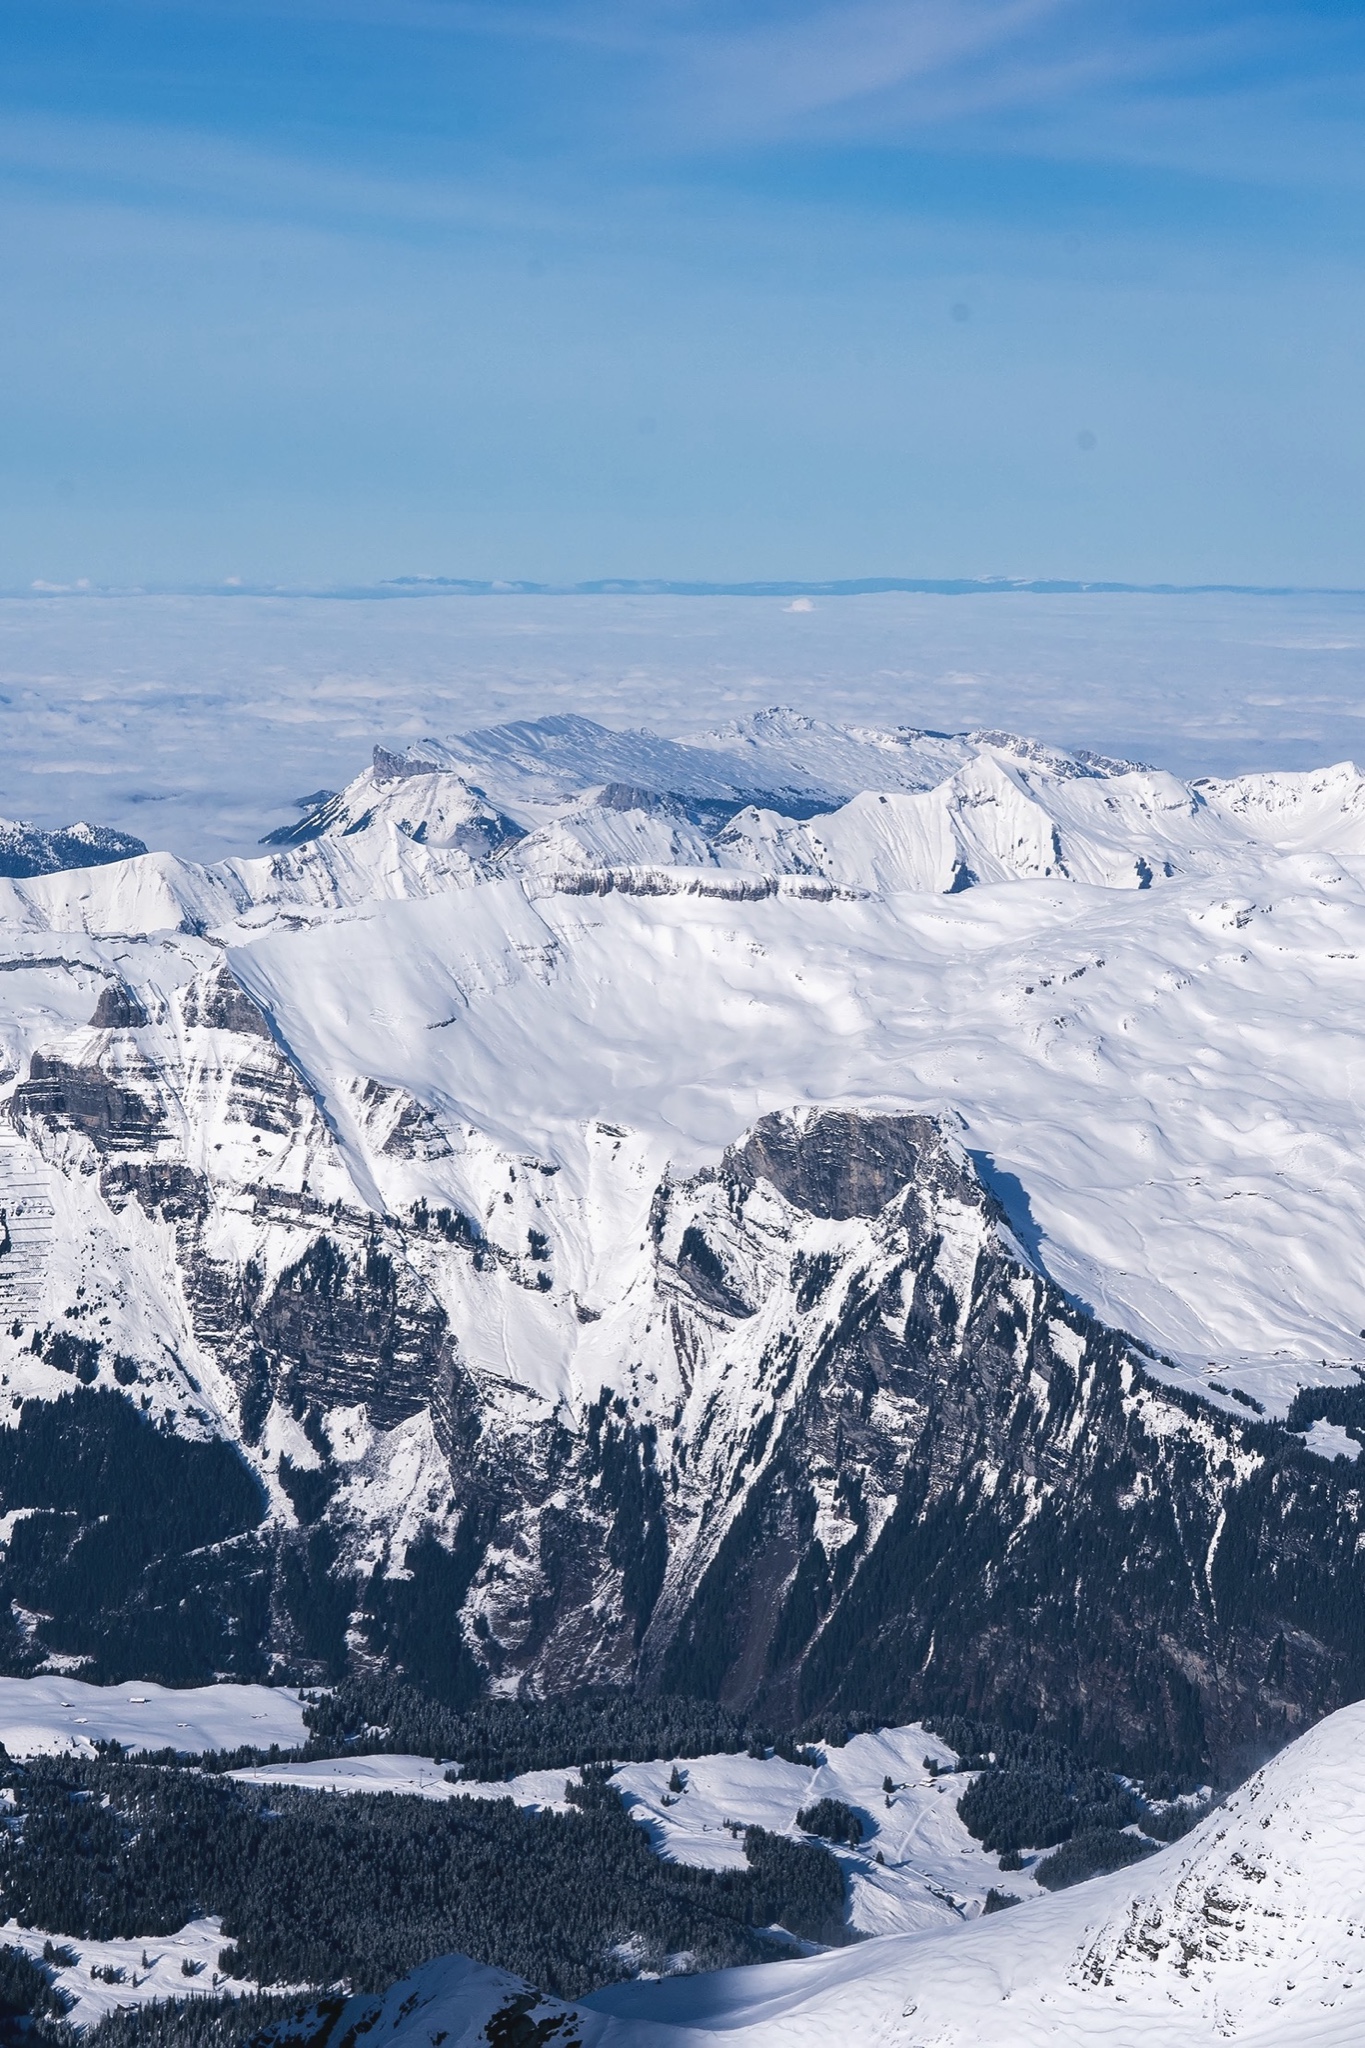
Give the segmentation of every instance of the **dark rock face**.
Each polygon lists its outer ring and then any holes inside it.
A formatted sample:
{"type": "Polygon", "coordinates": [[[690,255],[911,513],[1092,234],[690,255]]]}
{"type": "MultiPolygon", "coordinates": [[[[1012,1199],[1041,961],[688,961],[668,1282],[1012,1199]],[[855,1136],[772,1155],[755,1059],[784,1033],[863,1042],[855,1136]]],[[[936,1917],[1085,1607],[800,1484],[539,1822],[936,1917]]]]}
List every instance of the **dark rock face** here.
{"type": "Polygon", "coordinates": [[[381,782],[396,782],[441,773],[441,764],[411,753],[397,754],[381,745],[376,745],[373,750],[372,763],[375,779],[381,782]]]}
{"type": "MultiPolygon", "coordinates": [[[[859,1712],[894,1720],[951,1712],[1054,1733],[1081,1751],[1129,1766],[1230,1770],[1365,1689],[1365,1509],[1352,1466],[1314,1458],[1287,1429],[1214,1410],[1168,1386],[1128,1338],[1085,1315],[1027,1262],[965,1151],[935,1118],[834,1112],[765,1118],[712,1168],[655,1189],[630,1304],[559,1302],[571,1335],[620,1315],[616,1379],[575,1414],[532,1394],[533,1362],[508,1354],[506,1379],[469,1369],[456,1300],[504,1315],[509,1290],[552,1291],[558,1257],[550,1197],[520,1251],[448,1206],[385,1217],[263,1183],[233,1193],[259,1244],[285,1232],[286,1257],[230,1255],[212,1225],[223,1193],[177,1142],[184,1111],[136,1042],[112,1038],[93,1065],[37,1053],[10,1109],[21,1131],[89,1139],[104,1199],[169,1223],[194,1333],[237,1390],[234,1430],[256,1455],[274,1402],[307,1431],[317,1462],[278,1466],[298,1527],[236,1530],[222,1551],[235,1633],[208,1668],[253,1671],[272,1653],[304,1677],[339,1672],[354,1655],[393,1664],[460,1699],[485,1676],[550,1691],[603,1680],[755,1707],[775,1727],[859,1712]],[[419,1502],[390,1500],[376,1534],[329,1445],[321,1417],[362,1406],[379,1434],[430,1416],[419,1502]]],[[[320,1148],[332,1143],[321,1114],[252,999],[219,967],[182,999],[185,1026],[233,1034],[234,1046],[200,1048],[228,1118],[320,1148]]],[[[437,1160],[449,1149],[439,1118],[372,1082],[356,1090],[378,1153],[437,1160]]],[[[207,1585],[170,1536],[147,1540],[146,1585],[207,1585]]],[[[109,1363],[99,1347],[46,1334],[49,1360],[93,1388],[109,1363]]],[[[70,1584],[46,1549],[24,1583],[63,1629],[70,1584]]],[[[159,1603],[144,1588],[124,1597],[123,1658],[159,1603]]]]}
{"type": "Polygon", "coordinates": [[[684,804],[678,799],[656,791],[621,782],[609,782],[602,787],[593,800],[594,807],[624,812],[636,810],[655,815],[666,815],[680,818],[686,815],[684,804]]]}
{"type": "Polygon", "coordinates": [[[176,1161],[121,1158],[104,1163],[100,1175],[101,1193],[116,1211],[129,1199],[135,1199],[148,1215],[158,1215],[171,1222],[188,1225],[201,1224],[210,1208],[211,1190],[205,1177],[176,1161]]]}
{"type": "Polygon", "coordinates": [[[109,982],[102,988],[90,1021],[92,1027],[111,1030],[137,1029],[147,1024],[149,1016],[142,1004],[127,986],[118,982],[109,982]]]}
{"type": "Polygon", "coordinates": [[[941,1131],[932,1118],[827,1112],[803,1130],[793,1119],[773,1114],[760,1120],[743,1144],[727,1152],[721,1173],[746,1188],[763,1178],[795,1208],[815,1217],[843,1220],[878,1216],[895,1194],[918,1178],[922,1160],[941,1150],[941,1131]]]}
{"type": "Polygon", "coordinates": [[[186,995],[183,1007],[183,1017],[187,1028],[202,1027],[234,1032],[246,1037],[269,1040],[271,1035],[264,1013],[224,963],[205,983],[193,984],[186,995]]]}
{"type": "Polygon", "coordinates": [[[1056,1730],[1083,1749],[1140,1763],[1229,1764],[1262,1751],[1365,1688],[1365,1576],[1355,1551],[1365,1520],[1348,1468],[1313,1459],[1284,1430],[1240,1422],[1177,1394],[1147,1374],[1128,1340],[1084,1316],[987,1233],[960,1298],[938,1272],[935,1219],[945,1198],[989,1216],[995,1208],[966,1163],[947,1159],[936,1127],[922,1120],[821,1117],[804,1130],[768,1119],[721,1169],[740,1180],[759,1173],[813,1215],[865,1215],[889,1192],[879,1257],[845,1283],[817,1339],[808,1375],[761,1472],[666,1637],[647,1644],[658,1685],[760,1706],[780,1722],[850,1708],[896,1719],[943,1711],[1056,1730]],[[817,1534],[822,1508],[839,1541],[817,1534]],[[917,1176],[895,1195],[903,1167],[917,1176]]]}
{"type": "Polygon", "coordinates": [[[36,1052],[31,1057],[29,1078],[12,1093],[9,1114],[18,1129],[26,1131],[35,1123],[56,1131],[76,1131],[89,1138],[98,1151],[141,1151],[153,1148],[165,1130],[161,1107],[150,1087],[146,1094],[128,1084],[128,1078],[113,1078],[97,1065],[74,1064],[36,1052]]]}
{"type": "Polygon", "coordinates": [[[254,1342],[271,1362],[273,1380],[291,1401],[329,1406],[364,1401],[377,1427],[387,1429],[426,1406],[443,1410],[448,1401],[453,1362],[445,1314],[401,1261],[400,1248],[386,1249],[378,1234],[348,1251],[325,1232],[282,1274],[269,1294],[248,1310],[254,1342]]]}

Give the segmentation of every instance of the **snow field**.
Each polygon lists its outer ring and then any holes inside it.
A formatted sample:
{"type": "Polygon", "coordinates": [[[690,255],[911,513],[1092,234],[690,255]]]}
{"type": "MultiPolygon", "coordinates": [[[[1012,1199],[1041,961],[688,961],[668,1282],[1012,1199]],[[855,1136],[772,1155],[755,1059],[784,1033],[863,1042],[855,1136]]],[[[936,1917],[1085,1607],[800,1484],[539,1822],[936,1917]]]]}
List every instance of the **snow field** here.
{"type": "Polygon", "coordinates": [[[267,1988],[244,1980],[222,1978],[217,1961],[225,1943],[220,1921],[214,1916],[190,1922],[173,1935],[143,1939],[96,1941],[75,1938],[24,1928],[12,1920],[0,1925],[0,1945],[17,1947],[41,1963],[47,1942],[77,1957],[73,1964],[49,1966],[53,1983],[73,2000],[66,2023],[78,2029],[88,2028],[114,2010],[174,1998],[215,1996],[227,1990],[240,1994],[267,1988]],[[94,1971],[119,1973],[112,1982],[94,1971]]]}
{"type": "MultiPolygon", "coordinates": [[[[341,1080],[358,1070],[407,1089],[449,1124],[485,1131],[508,1152],[530,1150],[560,1166],[574,1197],[590,1200],[587,1135],[610,1103],[613,1123],[641,1136],[652,1169],[696,1167],[765,1112],[801,1101],[955,1110],[1047,1267],[1102,1315],[1188,1362],[1365,1361],[1365,1299],[1350,1252],[1365,1225],[1365,1200],[1354,1167],[1365,1064],[1357,1024],[1365,963],[1365,869],[1330,898],[1288,873],[1256,912],[1197,881],[1123,892],[1044,882],[975,889],[962,896],[731,905],[689,897],[528,898],[514,883],[494,883],[462,897],[393,906],[381,922],[261,940],[232,959],[328,1102],[356,1173],[370,1168],[341,1080]]],[[[565,1230],[566,1272],[587,1298],[640,1230],[640,1208],[565,1230]]],[[[401,1174],[379,1168],[395,1200],[401,1174]]]]}
{"type": "Polygon", "coordinates": [[[0,1740],[13,1758],[65,1754],[93,1756],[96,1742],[116,1740],[133,1752],[171,1748],[192,1754],[244,1746],[296,1748],[308,1739],[298,1693],[291,1689],[230,1683],[176,1691],[145,1681],[98,1687],[67,1676],[41,1674],[27,1679],[0,1677],[0,1740]]]}
{"type": "Polygon", "coordinates": [[[802,1839],[796,1814],[824,1798],[836,1798],[858,1812],[865,1836],[857,1850],[825,1843],[842,1864],[848,1884],[850,1924],[862,1933],[927,1932],[978,1916],[991,1887],[1031,1896],[1038,1890],[1028,1870],[1001,1876],[997,1860],[969,1835],[957,1814],[957,1802],[972,1778],[951,1772],[936,1781],[925,1768],[926,1757],[949,1766],[956,1760],[939,1738],[915,1724],[855,1737],[842,1747],[816,1745],[818,1767],[723,1754],[677,1763],[685,1788],[678,1796],[669,1791],[672,1764],[627,1764],[613,1778],[635,1819],[644,1824],[658,1853],[673,1861],[709,1868],[744,1868],[743,1828],[749,1824],[802,1839]],[[888,1777],[896,1788],[888,1796],[883,1787],[888,1777]]]}
{"type": "Polygon", "coordinates": [[[425,1758],[393,1754],[293,1762],[244,1769],[230,1774],[241,1781],[265,1786],[281,1785],[336,1794],[393,1793],[444,1801],[458,1798],[507,1799],[530,1811],[570,1811],[570,1803],[563,1798],[566,1783],[579,1781],[579,1771],[574,1767],[528,1772],[500,1782],[446,1781],[446,1765],[425,1758]]]}

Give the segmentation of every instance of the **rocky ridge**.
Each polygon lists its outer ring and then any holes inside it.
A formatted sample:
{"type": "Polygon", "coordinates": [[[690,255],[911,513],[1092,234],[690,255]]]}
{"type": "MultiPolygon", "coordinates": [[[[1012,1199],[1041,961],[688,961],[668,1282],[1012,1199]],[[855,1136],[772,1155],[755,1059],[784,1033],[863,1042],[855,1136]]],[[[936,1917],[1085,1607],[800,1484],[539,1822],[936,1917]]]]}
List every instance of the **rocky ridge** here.
{"type": "MultiPolygon", "coordinates": [[[[814,1086],[780,1035],[748,1046],[743,962],[775,954],[785,920],[839,919],[838,934],[869,929],[883,1019],[902,1013],[894,978],[917,944],[877,906],[933,895],[1052,904],[1057,889],[1102,904],[1219,887],[1231,843],[1214,810],[1237,811],[1237,832],[1315,833],[1350,861],[1351,789],[1284,791],[1195,792],[1122,764],[1074,761],[984,735],[921,789],[872,790],[823,815],[759,817],[714,747],[691,791],[610,779],[551,795],[545,758],[592,741],[575,727],[508,765],[503,741],[470,747],[387,756],[265,859],[203,870],[149,855],[88,879],[11,885],[4,984],[0,1389],[12,1421],[1,1479],[9,1669],[87,1658],[90,1676],[315,1676],[391,1662],[450,1696],[606,1681],[718,1695],[791,1726],[827,1713],[1037,1719],[1079,1746],[1133,1763],[1229,1768],[1346,1699],[1365,1682],[1357,1562],[1362,1507],[1350,1457],[1326,1458],[1247,1398],[1212,1392],[1059,1285],[1023,1206],[951,1102],[915,1106],[916,1089],[814,1086]],[[699,1011],[696,1056],[750,1061],[721,1115],[691,1108],[700,1085],[655,1005],[670,956],[699,1011]],[[600,1073],[639,1074],[668,1053],[654,1124],[600,1073]],[[926,805],[959,836],[932,843],[904,806],[926,805]]],[[[783,1003],[809,1002],[816,1061],[839,1048],[850,1006],[808,945],[793,947],[783,1003]]],[[[1306,1397],[1328,1427],[1352,1426],[1351,1375],[1306,1397]]],[[[908,752],[851,735],[839,759],[905,761],[908,752]]],[[[594,765],[639,772],[626,735],[594,765]]]]}

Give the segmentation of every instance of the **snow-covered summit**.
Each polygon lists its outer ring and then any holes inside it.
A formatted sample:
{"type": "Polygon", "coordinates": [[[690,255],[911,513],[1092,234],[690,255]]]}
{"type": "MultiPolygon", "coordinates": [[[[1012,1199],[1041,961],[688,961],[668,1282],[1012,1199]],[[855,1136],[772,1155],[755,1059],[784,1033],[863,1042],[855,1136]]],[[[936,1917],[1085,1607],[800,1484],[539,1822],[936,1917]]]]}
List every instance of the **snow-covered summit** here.
{"type": "Polygon", "coordinates": [[[0,819],[0,876],[17,877],[33,876],[118,862],[147,852],[144,842],[130,834],[109,827],[80,822],[64,828],[44,829],[28,822],[0,819]]]}
{"type": "Polygon", "coordinates": [[[454,849],[476,857],[486,856],[520,835],[520,829],[490,806],[466,781],[417,749],[399,755],[377,745],[372,764],[342,792],[326,795],[295,823],[272,832],[263,843],[278,846],[299,846],[323,837],[344,838],[388,828],[432,849],[454,849]]]}

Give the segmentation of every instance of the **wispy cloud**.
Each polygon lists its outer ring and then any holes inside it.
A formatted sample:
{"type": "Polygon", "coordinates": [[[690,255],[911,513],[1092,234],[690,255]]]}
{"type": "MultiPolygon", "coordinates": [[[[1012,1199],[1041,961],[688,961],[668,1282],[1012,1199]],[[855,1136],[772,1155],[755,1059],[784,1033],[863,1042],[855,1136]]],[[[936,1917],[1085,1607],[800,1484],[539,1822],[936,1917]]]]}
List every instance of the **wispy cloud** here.
{"type": "Polygon", "coordinates": [[[238,219],[304,221],[317,226],[336,225],[348,233],[429,230],[562,234],[572,221],[569,212],[544,191],[518,190],[513,181],[406,172],[331,160],[319,151],[290,150],[260,141],[151,121],[94,121],[58,115],[8,112],[0,123],[0,184],[32,186],[58,197],[95,194],[104,205],[139,207],[151,203],[180,212],[225,212],[238,219]]]}
{"type": "Polygon", "coordinates": [[[370,38],[377,67],[420,59],[421,48],[467,52],[474,77],[490,51],[502,54],[479,98],[481,130],[490,115],[504,169],[524,154],[621,165],[777,145],[929,147],[1071,156],[1298,183],[1337,179],[1355,185],[1365,158],[1358,139],[1365,105],[1365,18],[1273,0],[1252,9],[1232,0],[828,0],[412,0],[105,0],[108,13],[209,24],[288,25],[313,35],[320,62],[331,62],[348,33],[370,38]]]}
{"type": "Polygon", "coordinates": [[[1075,0],[900,0],[861,0],[858,4],[701,36],[681,50],[695,106],[714,131],[786,133],[829,111],[885,106],[910,91],[923,91],[971,75],[975,94],[1007,90],[1011,71],[1031,35],[1075,8],[1075,0]]]}
{"type": "Polygon", "coordinates": [[[1094,4],[1094,0],[857,0],[857,4],[809,8],[754,22],[715,26],[690,10],[652,21],[660,73],[654,89],[693,144],[731,146],[794,141],[1035,150],[1208,169],[1216,175],[1301,178],[1340,174],[1355,182],[1362,160],[1358,129],[1365,89],[1365,27],[1276,14],[1094,4]]]}

